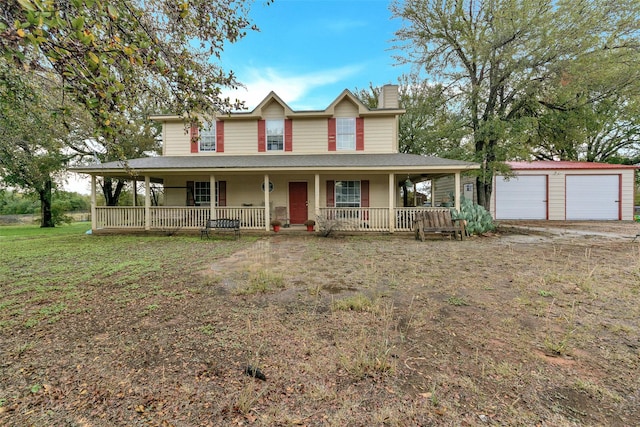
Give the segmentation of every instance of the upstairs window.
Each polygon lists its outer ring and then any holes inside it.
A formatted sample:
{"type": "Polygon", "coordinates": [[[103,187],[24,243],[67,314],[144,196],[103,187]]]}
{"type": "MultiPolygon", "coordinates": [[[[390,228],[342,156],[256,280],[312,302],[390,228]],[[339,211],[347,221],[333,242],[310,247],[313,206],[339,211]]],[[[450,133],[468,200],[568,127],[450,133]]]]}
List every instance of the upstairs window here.
{"type": "Polygon", "coordinates": [[[355,118],[336,118],[336,146],[337,150],[356,150],[356,122],[355,118]]]}
{"type": "Polygon", "coordinates": [[[203,126],[200,130],[199,151],[202,152],[216,152],[216,123],[217,122],[213,121],[208,123],[203,124],[203,126]]]}
{"type": "Polygon", "coordinates": [[[267,151],[284,151],[284,120],[266,120],[266,133],[267,151]]]}

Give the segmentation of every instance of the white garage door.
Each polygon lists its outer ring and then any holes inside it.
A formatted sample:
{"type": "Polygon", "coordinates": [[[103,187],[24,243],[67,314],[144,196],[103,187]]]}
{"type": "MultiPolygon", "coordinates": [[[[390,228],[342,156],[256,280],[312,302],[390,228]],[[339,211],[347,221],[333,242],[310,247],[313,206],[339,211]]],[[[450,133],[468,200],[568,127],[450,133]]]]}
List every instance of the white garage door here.
{"type": "Polygon", "coordinates": [[[496,177],[496,219],[547,219],[547,175],[540,175],[538,176],[525,176],[513,177],[508,180],[500,176],[496,177]]]}
{"type": "Polygon", "coordinates": [[[620,179],[619,175],[594,175],[590,176],[572,175],[566,176],[566,220],[619,220],[619,193],[620,179]]]}

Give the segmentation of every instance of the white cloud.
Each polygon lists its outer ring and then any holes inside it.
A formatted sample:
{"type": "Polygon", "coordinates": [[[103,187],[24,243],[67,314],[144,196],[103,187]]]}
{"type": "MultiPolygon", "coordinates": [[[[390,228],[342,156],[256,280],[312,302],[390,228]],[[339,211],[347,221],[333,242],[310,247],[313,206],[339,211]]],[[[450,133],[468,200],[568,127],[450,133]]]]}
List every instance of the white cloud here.
{"type": "Polygon", "coordinates": [[[310,99],[306,99],[309,92],[317,88],[335,84],[361,71],[364,66],[347,66],[334,69],[322,70],[304,74],[290,75],[274,68],[250,68],[238,73],[238,78],[246,87],[234,91],[228,90],[223,91],[222,95],[229,98],[244,100],[246,106],[251,112],[272,90],[280,97],[293,109],[324,109],[340,93],[327,93],[327,102],[323,105],[308,105],[310,99]]]}

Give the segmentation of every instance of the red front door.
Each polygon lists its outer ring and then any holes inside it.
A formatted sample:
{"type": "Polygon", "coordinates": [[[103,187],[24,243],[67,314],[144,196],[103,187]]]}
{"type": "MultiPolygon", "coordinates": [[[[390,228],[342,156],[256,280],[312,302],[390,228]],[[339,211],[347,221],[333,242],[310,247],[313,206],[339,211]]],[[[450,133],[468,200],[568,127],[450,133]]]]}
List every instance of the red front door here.
{"type": "Polygon", "coordinates": [[[308,211],[307,186],[307,182],[289,182],[289,211],[291,224],[303,224],[307,219],[308,211]]]}

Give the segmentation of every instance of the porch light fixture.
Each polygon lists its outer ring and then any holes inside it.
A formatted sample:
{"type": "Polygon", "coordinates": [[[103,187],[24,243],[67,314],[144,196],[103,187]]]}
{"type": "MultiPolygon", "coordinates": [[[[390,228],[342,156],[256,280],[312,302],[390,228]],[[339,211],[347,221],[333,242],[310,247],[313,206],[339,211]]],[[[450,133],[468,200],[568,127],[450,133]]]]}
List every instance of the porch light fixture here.
{"type": "Polygon", "coordinates": [[[408,174],[406,181],[404,183],[405,187],[409,190],[412,189],[414,184],[413,183],[410,179],[408,174]]]}

